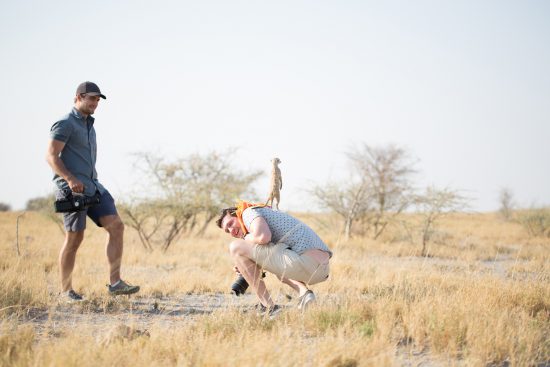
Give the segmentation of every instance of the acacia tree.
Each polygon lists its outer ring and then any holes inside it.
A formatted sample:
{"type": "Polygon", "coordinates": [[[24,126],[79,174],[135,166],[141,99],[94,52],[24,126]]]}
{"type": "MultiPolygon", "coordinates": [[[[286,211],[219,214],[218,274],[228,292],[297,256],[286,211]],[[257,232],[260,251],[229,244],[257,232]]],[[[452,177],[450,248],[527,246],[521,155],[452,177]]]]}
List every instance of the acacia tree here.
{"type": "Polygon", "coordinates": [[[428,187],[423,194],[415,195],[414,202],[418,212],[422,218],[420,230],[422,245],[421,256],[427,256],[427,245],[433,233],[437,221],[447,214],[455,211],[462,210],[468,207],[468,200],[456,191],[448,188],[440,189],[433,187],[428,187]]]}
{"type": "Polygon", "coordinates": [[[404,210],[410,203],[412,189],[409,179],[414,171],[407,152],[403,149],[391,145],[375,148],[364,144],[351,148],[346,154],[350,169],[348,180],[314,187],[311,193],[322,207],[329,209],[338,214],[344,219],[344,234],[347,239],[352,235],[352,225],[359,221],[365,223],[366,231],[372,233],[373,238],[378,238],[393,218],[404,210]]]}
{"type": "Polygon", "coordinates": [[[365,215],[369,208],[368,189],[364,182],[357,182],[352,179],[345,182],[335,183],[330,183],[324,186],[315,186],[311,193],[323,208],[327,208],[336,213],[344,219],[344,235],[346,239],[350,239],[353,223],[365,215]]]}
{"type": "Polygon", "coordinates": [[[260,171],[244,172],[235,169],[231,163],[235,152],[234,148],[223,152],[211,152],[207,154],[194,154],[170,161],[151,153],[136,153],[136,165],[144,174],[145,187],[141,195],[132,197],[129,202],[122,206],[122,211],[126,216],[128,225],[136,230],[144,247],[150,251],[158,244],[165,251],[175,239],[184,233],[189,233],[199,226],[197,234],[202,235],[211,221],[218,213],[221,207],[247,193],[251,193],[250,186],[260,174],[260,171]]]}
{"type": "Polygon", "coordinates": [[[171,200],[155,199],[138,201],[133,200],[120,206],[121,211],[126,218],[125,222],[137,231],[140,240],[145,249],[152,252],[157,244],[164,251],[166,251],[174,240],[178,238],[180,234],[188,230],[192,229],[192,217],[197,214],[188,208],[174,204],[171,200]]]}
{"type": "Polygon", "coordinates": [[[372,229],[373,238],[376,239],[380,236],[391,221],[411,204],[412,194],[412,185],[409,179],[415,171],[413,167],[414,164],[405,149],[390,145],[382,147],[371,147],[364,143],[351,149],[347,154],[348,158],[352,163],[361,178],[364,185],[368,187],[371,210],[367,211],[363,219],[367,226],[366,230],[372,229]]]}
{"type": "Polygon", "coordinates": [[[505,220],[511,220],[514,208],[513,198],[513,194],[511,190],[507,188],[504,188],[500,191],[499,198],[500,205],[499,212],[505,220]]]}

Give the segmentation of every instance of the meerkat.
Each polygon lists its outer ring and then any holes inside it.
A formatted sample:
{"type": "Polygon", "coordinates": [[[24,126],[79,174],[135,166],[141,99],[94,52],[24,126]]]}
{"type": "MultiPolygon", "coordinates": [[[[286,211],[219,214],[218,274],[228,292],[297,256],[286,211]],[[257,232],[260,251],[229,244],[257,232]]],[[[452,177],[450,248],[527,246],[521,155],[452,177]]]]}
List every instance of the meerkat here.
{"type": "Polygon", "coordinates": [[[274,199],[276,200],[275,209],[279,210],[278,206],[280,202],[280,191],[282,188],[282,179],[281,172],[278,166],[282,161],[278,158],[274,158],[271,160],[272,164],[272,169],[271,180],[270,193],[267,200],[265,206],[269,203],[273,206],[274,199]]]}

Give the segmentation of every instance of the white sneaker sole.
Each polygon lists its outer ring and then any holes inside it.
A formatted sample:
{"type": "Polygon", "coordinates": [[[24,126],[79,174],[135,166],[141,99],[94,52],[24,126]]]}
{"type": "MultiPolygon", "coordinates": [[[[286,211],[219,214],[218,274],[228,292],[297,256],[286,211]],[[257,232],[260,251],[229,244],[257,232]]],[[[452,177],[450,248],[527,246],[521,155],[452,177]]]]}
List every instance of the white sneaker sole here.
{"type": "Polygon", "coordinates": [[[315,294],[312,292],[308,292],[304,294],[300,300],[298,305],[298,309],[302,311],[306,310],[316,299],[315,294]]]}

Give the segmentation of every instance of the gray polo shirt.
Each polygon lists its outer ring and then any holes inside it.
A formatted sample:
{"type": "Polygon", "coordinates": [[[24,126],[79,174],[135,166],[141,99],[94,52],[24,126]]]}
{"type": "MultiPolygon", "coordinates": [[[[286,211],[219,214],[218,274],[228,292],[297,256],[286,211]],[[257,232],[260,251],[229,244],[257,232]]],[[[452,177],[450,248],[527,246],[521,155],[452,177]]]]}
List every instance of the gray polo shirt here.
{"type": "MultiPolygon", "coordinates": [[[[70,113],[52,125],[50,132],[50,138],[66,143],[60,154],[60,157],[68,171],[78,178],[85,185],[84,194],[90,196],[94,195],[97,189],[102,195],[106,190],[98,181],[95,167],[97,154],[96,136],[94,126],[94,119],[91,115],[84,119],[77,109],[74,107],[70,113]]],[[[59,189],[69,189],[68,184],[60,175],[55,174],[53,180],[59,189]]]]}

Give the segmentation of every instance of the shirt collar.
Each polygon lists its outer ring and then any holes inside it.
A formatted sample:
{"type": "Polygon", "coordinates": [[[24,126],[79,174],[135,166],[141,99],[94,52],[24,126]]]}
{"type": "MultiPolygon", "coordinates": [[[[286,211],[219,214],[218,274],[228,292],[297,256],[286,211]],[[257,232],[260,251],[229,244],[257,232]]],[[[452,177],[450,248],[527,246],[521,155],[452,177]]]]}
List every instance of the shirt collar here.
{"type": "MultiPolygon", "coordinates": [[[[73,106],[71,113],[74,116],[78,119],[83,121],[83,117],[79,111],[74,107],[73,106]]],[[[88,122],[92,124],[94,123],[95,118],[90,115],[89,115],[86,120],[85,122],[88,122]]]]}

